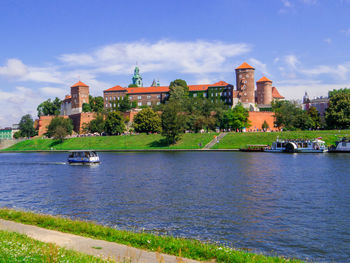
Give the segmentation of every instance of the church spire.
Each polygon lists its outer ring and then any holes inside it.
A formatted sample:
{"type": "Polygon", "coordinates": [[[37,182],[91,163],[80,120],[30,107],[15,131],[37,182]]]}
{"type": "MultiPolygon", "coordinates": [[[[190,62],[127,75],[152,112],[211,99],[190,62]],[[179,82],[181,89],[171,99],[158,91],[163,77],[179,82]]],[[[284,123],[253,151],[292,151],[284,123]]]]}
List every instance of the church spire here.
{"type": "Polygon", "coordinates": [[[141,87],[143,86],[142,79],[142,78],[139,72],[139,68],[136,64],[134,71],[134,74],[132,80],[133,84],[137,86],[137,87],[141,87]]]}

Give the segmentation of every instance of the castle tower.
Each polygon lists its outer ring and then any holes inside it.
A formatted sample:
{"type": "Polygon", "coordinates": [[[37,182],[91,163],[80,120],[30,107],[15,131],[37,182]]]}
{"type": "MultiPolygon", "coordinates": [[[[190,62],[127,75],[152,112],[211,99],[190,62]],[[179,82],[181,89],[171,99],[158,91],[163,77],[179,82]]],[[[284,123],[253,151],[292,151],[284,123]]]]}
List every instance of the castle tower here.
{"type": "Polygon", "coordinates": [[[236,75],[236,85],[238,93],[238,97],[240,101],[244,104],[255,104],[255,85],[254,76],[255,68],[254,68],[245,62],[244,63],[235,69],[236,75]]]}
{"type": "Polygon", "coordinates": [[[256,82],[257,88],[257,104],[270,105],[271,105],[272,101],[273,101],[272,94],[272,81],[264,76],[256,82]]]}
{"type": "Polygon", "coordinates": [[[82,111],[82,107],[83,103],[89,103],[89,86],[80,81],[79,81],[71,87],[71,113],[74,114],[81,113],[82,111]]]}
{"type": "Polygon", "coordinates": [[[134,70],[134,74],[132,79],[132,83],[138,87],[142,87],[143,86],[142,79],[141,75],[140,75],[138,66],[136,66],[134,70]]]}

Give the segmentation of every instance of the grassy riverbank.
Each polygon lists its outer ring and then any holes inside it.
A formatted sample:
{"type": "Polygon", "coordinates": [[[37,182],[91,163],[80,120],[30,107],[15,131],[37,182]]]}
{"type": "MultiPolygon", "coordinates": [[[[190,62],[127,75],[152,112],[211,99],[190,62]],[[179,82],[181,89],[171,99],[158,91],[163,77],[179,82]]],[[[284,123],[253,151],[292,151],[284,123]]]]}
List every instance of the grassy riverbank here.
{"type": "MultiPolygon", "coordinates": [[[[214,138],[217,133],[196,134],[190,133],[183,135],[180,141],[173,145],[168,146],[161,135],[157,134],[148,135],[144,134],[127,136],[113,136],[91,137],[83,137],[67,139],[62,143],[49,139],[37,138],[20,142],[2,151],[22,151],[53,150],[76,150],[83,149],[106,150],[146,150],[169,149],[198,149],[202,148],[214,138]]],[[[275,141],[278,136],[281,139],[295,139],[299,138],[308,139],[313,139],[318,137],[322,137],[326,144],[330,145],[335,143],[335,141],[346,135],[350,135],[350,130],[325,130],[323,131],[305,131],[283,132],[271,132],[266,133],[262,132],[242,133],[229,133],[218,143],[211,148],[214,149],[235,149],[244,148],[249,144],[270,144],[275,141]]]]}
{"type": "Polygon", "coordinates": [[[291,259],[285,259],[281,257],[269,257],[230,248],[199,242],[201,241],[173,237],[169,236],[162,236],[146,233],[135,233],[127,231],[123,231],[83,221],[70,220],[70,219],[37,214],[29,212],[18,211],[10,209],[2,208],[0,211],[0,218],[26,224],[34,225],[45,228],[79,235],[107,241],[114,242],[148,250],[179,256],[199,260],[208,260],[215,259],[219,262],[298,262],[302,261],[291,259]]]}
{"type": "Polygon", "coordinates": [[[228,133],[225,137],[220,140],[220,142],[213,146],[212,149],[233,149],[246,148],[247,145],[252,144],[262,144],[269,145],[273,142],[279,137],[281,139],[312,139],[320,137],[325,141],[327,145],[331,145],[335,143],[335,141],[346,135],[350,135],[350,130],[322,130],[318,131],[295,131],[277,132],[273,132],[245,133],[228,133]]]}
{"type": "Polygon", "coordinates": [[[35,240],[24,235],[12,232],[2,231],[0,229],[0,262],[29,262],[33,263],[50,262],[80,262],[85,263],[96,262],[113,262],[111,261],[106,261],[100,258],[94,257],[70,250],[65,249],[49,243],[45,243],[35,240]]]}
{"type": "Polygon", "coordinates": [[[161,135],[157,134],[146,135],[146,134],[122,136],[109,136],[87,137],[82,137],[66,139],[63,143],[59,143],[51,139],[46,139],[38,138],[20,142],[4,150],[7,151],[46,150],[76,150],[83,149],[106,150],[145,150],[168,149],[200,149],[210,142],[217,133],[192,134],[184,134],[179,142],[173,145],[168,146],[161,135]],[[199,145],[201,142],[201,148],[199,145]]]}

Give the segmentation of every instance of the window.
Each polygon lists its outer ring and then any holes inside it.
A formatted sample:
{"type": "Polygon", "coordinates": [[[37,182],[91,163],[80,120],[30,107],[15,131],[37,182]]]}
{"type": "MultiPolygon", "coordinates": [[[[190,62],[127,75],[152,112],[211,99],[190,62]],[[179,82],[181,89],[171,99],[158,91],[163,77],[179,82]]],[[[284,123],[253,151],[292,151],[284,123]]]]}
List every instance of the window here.
{"type": "Polygon", "coordinates": [[[197,97],[197,93],[195,93],[194,92],[193,97],[197,97]]]}
{"type": "Polygon", "coordinates": [[[151,102],[149,100],[147,103],[148,106],[151,106],[151,102]]]}
{"type": "Polygon", "coordinates": [[[226,92],[223,92],[223,96],[226,96],[226,92]]]}
{"type": "Polygon", "coordinates": [[[155,103],[158,105],[160,105],[160,102],[155,103]]]}
{"type": "Polygon", "coordinates": [[[138,96],[138,99],[141,100],[142,98],[142,96],[138,96]]]}
{"type": "Polygon", "coordinates": [[[151,99],[151,96],[149,95],[147,95],[147,99],[151,99]]]}
{"type": "Polygon", "coordinates": [[[114,95],[113,100],[116,100],[116,97],[114,95]]]}
{"type": "Polygon", "coordinates": [[[231,95],[231,91],[229,91],[228,95],[231,95]]]}
{"type": "Polygon", "coordinates": [[[108,107],[108,104],[106,102],[105,107],[108,107]]]}
{"type": "Polygon", "coordinates": [[[129,96],[129,99],[132,100],[132,96],[129,96]]]}
{"type": "Polygon", "coordinates": [[[158,100],[161,96],[159,95],[157,95],[158,100]]]}
{"type": "Polygon", "coordinates": [[[110,103],[110,107],[112,107],[112,103],[110,103]]]}
{"type": "Polygon", "coordinates": [[[138,102],[138,106],[142,106],[142,102],[138,102]]]}
{"type": "Polygon", "coordinates": [[[207,95],[206,93],[203,93],[203,96],[204,98],[208,96],[207,95]]]}
{"type": "Polygon", "coordinates": [[[105,100],[108,101],[108,97],[106,97],[105,100]]]}

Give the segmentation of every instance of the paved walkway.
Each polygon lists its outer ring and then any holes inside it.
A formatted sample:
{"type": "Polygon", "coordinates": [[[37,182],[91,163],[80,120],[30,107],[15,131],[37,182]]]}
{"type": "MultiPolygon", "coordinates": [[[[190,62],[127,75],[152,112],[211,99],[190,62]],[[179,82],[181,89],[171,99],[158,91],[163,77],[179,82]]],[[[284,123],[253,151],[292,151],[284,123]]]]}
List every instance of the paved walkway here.
{"type": "Polygon", "coordinates": [[[178,257],[139,249],[116,243],[88,238],[75,235],[42,228],[30,225],[28,225],[0,219],[0,229],[3,230],[24,234],[34,239],[44,242],[53,243],[61,247],[63,247],[91,255],[114,259],[118,262],[153,263],[164,263],[162,262],[171,263],[196,263],[200,261],[186,259],[178,257]]]}
{"type": "Polygon", "coordinates": [[[227,135],[227,132],[223,132],[221,133],[215,138],[202,148],[202,150],[208,150],[210,149],[219,141],[225,136],[227,135]]]}

